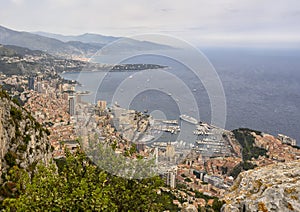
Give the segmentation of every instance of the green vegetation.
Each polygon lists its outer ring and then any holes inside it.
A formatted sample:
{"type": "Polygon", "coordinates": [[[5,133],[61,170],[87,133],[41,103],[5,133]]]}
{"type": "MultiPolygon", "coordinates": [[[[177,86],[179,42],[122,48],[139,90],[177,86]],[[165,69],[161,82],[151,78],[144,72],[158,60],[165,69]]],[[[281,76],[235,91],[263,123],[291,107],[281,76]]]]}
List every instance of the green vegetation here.
{"type": "Polygon", "coordinates": [[[257,159],[260,156],[266,156],[267,150],[264,149],[256,146],[254,144],[255,139],[253,135],[251,135],[251,132],[260,133],[257,131],[250,130],[248,129],[243,128],[235,130],[231,131],[233,132],[235,137],[242,147],[243,148],[242,152],[243,156],[243,161],[247,161],[252,159],[253,157],[257,159]]]}
{"type": "Polygon", "coordinates": [[[232,171],[231,171],[229,175],[235,178],[237,178],[237,177],[242,171],[246,171],[248,170],[253,169],[257,166],[255,165],[250,162],[245,161],[247,162],[242,162],[238,165],[234,167],[232,171]]]}
{"type": "Polygon", "coordinates": [[[132,155],[137,152],[137,149],[136,144],[133,143],[130,148],[129,151],[130,155],[132,155]]]}
{"type": "Polygon", "coordinates": [[[8,165],[11,167],[15,165],[16,165],[16,163],[17,155],[13,152],[12,151],[8,151],[5,155],[4,158],[8,165]]]}
{"type": "Polygon", "coordinates": [[[13,99],[12,97],[12,100],[16,105],[21,106],[21,102],[19,101],[20,100],[14,97],[13,99]]]}
{"type": "Polygon", "coordinates": [[[25,152],[27,149],[27,145],[20,144],[17,149],[17,150],[21,152],[25,152]]]}
{"type": "Polygon", "coordinates": [[[2,86],[0,86],[0,98],[5,98],[9,99],[10,97],[5,90],[2,89],[2,86]]]}
{"type": "Polygon", "coordinates": [[[225,204],[225,201],[220,201],[219,199],[215,198],[214,199],[214,203],[213,201],[212,209],[217,212],[221,211],[222,206],[225,204]]]}
{"type": "MultiPolygon", "coordinates": [[[[204,199],[207,203],[208,201],[208,200],[212,199],[214,200],[213,203],[212,207],[208,206],[207,206],[204,208],[208,210],[204,210],[206,211],[212,209],[214,211],[220,211],[221,209],[221,208],[225,202],[220,200],[216,197],[209,196],[202,193],[198,191],[195,191],[195,196],[196,198],[200,198],[204,199]]],[[[203,207],[202,209],[204,209],[203,207]]]]}
{"type": "Polygon", "coordinates": [[[18,119],[18,121],[22,119],[22,112],[21,110],[16,108],[17,107],[12,106],[10,110],[10,114],[12,117],[15,123],[17,121],[18,119]]]}
{"type": "Polygon", "coordinates": [[[187,185],[185,184],[178,183],[177,186],[178,189],[187,189],[187,185]]]}
{"type": "Polygon", "coordinates": [[[197,198],[201,198],[206,200],[207,201],[210,199],[212,199],[212,197],[204,194],[198,191],[195,191],[195,197],[197,198]]]}
{"type": "Polygon", "coordinates": [[[82,153],[78,151],[74,154],[67,153],[66,159],[59,161],[58,168],[53,164],[48,167],[42,165],[38,165],[33,177],[30,179],[25,171],[15,166],[10,172],[8,179],[11,184],[14,191],[9,197],[4,200],[2,204],[3,209],[10,211],[134,211],[155,211],[172,210],[176,208],[172,203],[170,195],[163,192],[159,195],[156,190],[164,184],[159,177],[137,180],[130,180],[113,176],[101,170],[96,166],[82,153]]]}
{"type": "Polygon", "coordinates": [[[191,179],[187,177],[187,178],[184,179],[185,182],[192,182],[192,180],[191,179]]]}
{"type": "Polygon", "coordinates": [[[258,135],[262,135],[260,131],[253,130],[246,128],[241,128],[231,131],[233,132],[236,139],[240,144],[242,146],[242,150],[243,162],[242,162],[233,169],[229,174],[230,175],[235,178],[239,175],[240,172],[250,170],[248,169],[253,169],[257,166],[250,162],[252,158],[253,158],[257,159],[260,155],[261,156],[269,157],[266,155],[267,151],[266,149],[255,146],[255,138],[251,133],[253,132],[258,135]]]}
{"type": "Polygon", "coordinates": [[[24,144],[29,144],[29,143],[31,139],[30,135],[26,135],[23,139],[23,141],[26,143],[24,144]]]}

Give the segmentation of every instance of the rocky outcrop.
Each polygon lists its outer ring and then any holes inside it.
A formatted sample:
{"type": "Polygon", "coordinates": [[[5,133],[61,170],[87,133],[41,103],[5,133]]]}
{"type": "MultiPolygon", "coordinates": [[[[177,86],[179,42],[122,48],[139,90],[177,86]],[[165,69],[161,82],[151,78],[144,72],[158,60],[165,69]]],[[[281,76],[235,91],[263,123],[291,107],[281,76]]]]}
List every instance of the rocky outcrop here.
{"type": "Polygon", "coordinates": [[[260,168],[258,168],[241,173],[236,180],[229,193],[225,195],[226,204],[222,208],[222,212],[247,211],[300,211],[300,160],[291,162],[274,164],[260,168]]]}
{"type": "Polygon", "coordinates": [[[13,166],[17,166],[28,171],[33,171],[37,163],[42,162],[47,164],[51,158],[51,146],[47,138],[47,131],[38,123],[35,120],[30,114],[21,107],[11,101],[7,94],[0,89],[0,161],[1,159],[0,168],[0,172],[1,176],[0,181],[0,185],[5,180],[5,176],[8,170],[13,166]]]}

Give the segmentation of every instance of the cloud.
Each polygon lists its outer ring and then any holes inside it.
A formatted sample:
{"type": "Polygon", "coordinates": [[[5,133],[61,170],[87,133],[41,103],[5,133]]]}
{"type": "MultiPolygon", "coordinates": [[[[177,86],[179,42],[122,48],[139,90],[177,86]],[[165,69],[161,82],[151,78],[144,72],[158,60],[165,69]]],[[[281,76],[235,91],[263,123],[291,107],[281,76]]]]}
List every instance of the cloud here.
{"type": "Polygon", "coordinates": [[[185,1],[163,0],[158,1],[142,0],[132,0],[128,1],[116,0],[105,1],[103,0],[45,0],[41,1],[35,0],[26,0],[26,3],[21,0],[13,0],[14,4],[2,4],[0,8],[0,24],[20,30],[45,31],[67,34],[78,34],[89,32],[118,35],[124,36],[142,33],[158,33],[162,32],[171,34],[188,39],[196,40],[203,35],[217,39],[217,37],[232,37],[232,35],[244,35],[235,37],[235,40],[246,35],[255,35],[255,41],[261,36],[261,40],[269,38],[266,34],[278,38],[281,34],[283,38],[300,37],[300,32],[298,25],[300,17],[299,13],[300,3],[298,0],[277,0],[275,4],[273,0],[216,0],[212,1],[202,0],[189,0],[185,1]],[[22,3],[22,7],[16,6],[22,3]]]}
{"type": "Polygon", "coordinates": [[[24,2],[24,0],[11,0],[12,3],[18,6],[22,5],[24,2]]]}

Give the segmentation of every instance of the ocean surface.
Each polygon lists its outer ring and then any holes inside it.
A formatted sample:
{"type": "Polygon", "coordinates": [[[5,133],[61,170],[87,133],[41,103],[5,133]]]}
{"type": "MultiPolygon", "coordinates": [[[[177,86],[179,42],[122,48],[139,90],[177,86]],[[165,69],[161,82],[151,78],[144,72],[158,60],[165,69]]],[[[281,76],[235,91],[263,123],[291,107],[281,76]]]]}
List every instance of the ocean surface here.
{"type": "MultiPolygon", "coordinates": [[[[280,49],[206,48],[201,50],[215,69],[224,89],[226,103],[225,128],[229,130],[244,127],[258,130],[275,135],[281,133],[297,139],[297,144],[300,145],[300,49],[280,49]]],[[[166,57],[151,55],[144,55],[124,60],[123,63],[150,63],[170,66],[168,69],[130,72],[87,72],[62,74],[63,78],[77,80],[83,85],[77,90],[88,90],[92,92],[90,97],[84,97],[86,101],[94,102],[99,99],[108,101],[109,105],[118,102],[118,98],[123,98],[122,103],[128,100],[129,104],[120,106],[142,111],[172,119],[178,119],[179,115],[183,113],[196,117],[205,122],[211,123],[212,115],[211,98],[205,86],[185,64],[166,57]],[[194,100],[197,106],[195,109],[194,100]]]]}

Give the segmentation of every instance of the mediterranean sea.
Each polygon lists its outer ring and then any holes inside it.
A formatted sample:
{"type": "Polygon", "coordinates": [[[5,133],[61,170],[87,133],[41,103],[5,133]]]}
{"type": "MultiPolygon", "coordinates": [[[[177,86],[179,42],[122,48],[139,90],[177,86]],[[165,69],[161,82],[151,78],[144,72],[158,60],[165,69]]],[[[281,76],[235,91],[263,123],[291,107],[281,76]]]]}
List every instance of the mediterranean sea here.
{"type": "MultiPolygon", "coordinates": [[[[297,139],[297,144],[300,146],[300,50],[292,49],[286,49],[216,48],[203,48],[201,50],[211,63],[215,69],[223,85],[226,101],[226,123],[225,128],[229,130],[244,127],[258,130],[275,135],[281,133],[297,139]]],[[[176,94],[165,91],[164,88],[167,85],[176,88],[176,82],[163,75],[159,78],[161,85],[154,89],[143,90],[139,88],[146,84],[159,79],[149,76],[145,82],[139,82],[137,75],[131,72],[108,72],[105,76],[100,72],[83,72],[79,73],[65,73],[61,75],[67,79],[78,80],[83,86],[77,88],[80,90],[91,90],[94,97],[86,100],[93,102],[99,99],[108,101],[109,104],[113,104],[112,99],[116,91],[127,96],[126,89],[120,87],[123,81],[125,80],[135,86],[137,90],[129,106],[132,109],[151,112],[156,111],[162,111],[167,119],[178,119],[180,112],[180,104],[189,104],[190,99],[185,99],[186,91],[182,89],[177,89],[176,94]],[[176,96],[183,97],[178,99],[176,96]]],[[[210,123],[212,114],[209,96],[205,87],[186,66],[169,58],[146,55],[146,56],[127,59],[124,63],[149,63],[169,66],[169,69],[160,71],[166,71],[181,79],[193,95],[198,105],[199,116],[202,121],[210,123]]],[[[187,115],[193,115],[195,109],[191,108],[187,115]]],[[[151,73],[152,69],[147,72],[151,73]]]]}

